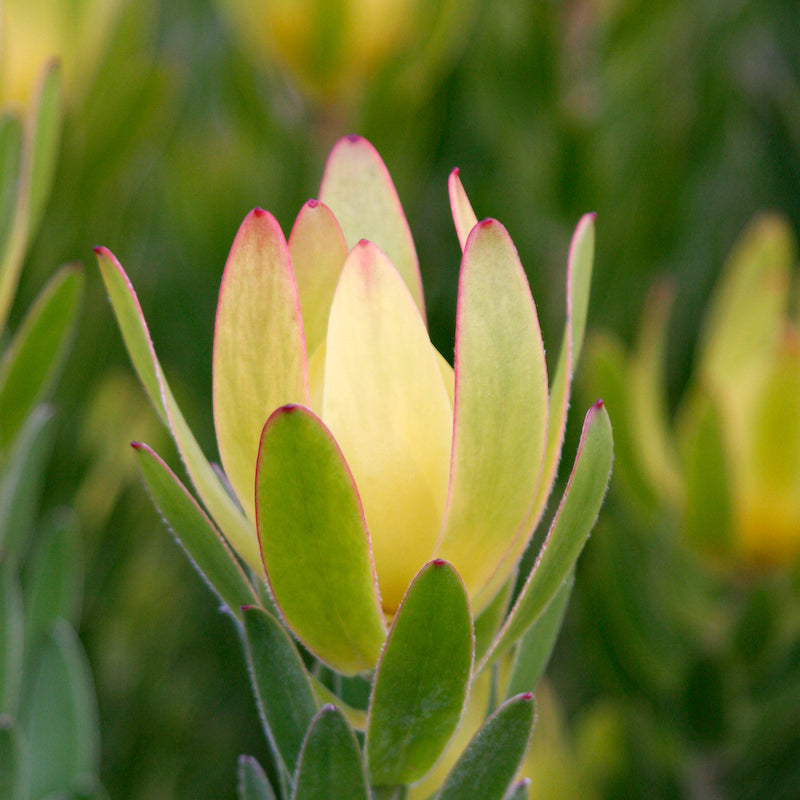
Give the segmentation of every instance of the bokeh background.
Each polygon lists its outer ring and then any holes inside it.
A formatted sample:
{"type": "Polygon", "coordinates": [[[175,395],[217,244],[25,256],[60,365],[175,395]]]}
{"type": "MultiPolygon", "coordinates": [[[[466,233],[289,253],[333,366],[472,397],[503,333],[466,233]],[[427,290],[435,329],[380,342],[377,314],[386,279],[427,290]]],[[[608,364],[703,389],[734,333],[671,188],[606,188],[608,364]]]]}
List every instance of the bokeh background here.
{"type": "MultiPolygon", "coordinates": [[[[588,329],[608,329],[631,342],[654,279],[669,274],[678,293],[670,329],[667,386],[673,404],[686,385],[703,306],[737,234],[759,210],[778,211],[800,232],[800,6],[791,0],[534,0],[264,2],[243,12],[235,0],[116,0],[102,17],[68,27],[64,20],[81,17],[81,3],[20,1],[34,20],[38,44],[60,49],[65,71],[65,122],[58,171],[43,223],[28,252],[12,326],[58,264],[78,259],[86,267],[88,291],[78,335],[56,396],[61,424],[44,503],[75,507],[84,533],[86,573],[81,635],[95,676],[102,732],[103,781],[113,798],[234,798],[236,757],[244,751],[268,760],[234,631],[159,520],[139,482],[128,441],[145,439],[177,466],[177,460],[133,376],[95,266],[92,246],[105,245],[117,255],[137,289],[162,365],[206,454],[215,455],[210,396],[213,319],[222,268],[237,227],[251,207],[269,208],[287,233],[301,204],[316,193],[328,150],[340,136],[353,132],[369,137],[390,168],[418,246],[433,343],[451,359],[459,252],[447,202],[447,175],[457,165],[478,217],[495,216],[509,229],[529,276],[550,358],[557,354],[563,317],[565,264],[570,235],[582,212],[597,211],[597,249],[588,329]],[[63,41],[43,34],[50,24],[69,33],[63,41]]],[[[575,598],[549,674],[549,732],[542,758],[542,797],[795,797],[800,785],[800,692],[789,693],[786,727],[765,732],[752,765],[714,746],[734,736],[680,719],[664,737],[659,715],[738,690],[700,667],[673,698],[619,668],[617,633],[602,611],[612,593],[661,552],[642,538],[626,539],[632,522],[616,509],[612,498],[580,565],[575,598]],[[583,769],[592,786],[575,788],[583,769]]],[[[15,0],[4,0],[3,67],[24,39],[13,27],[15,0]]],[[[574,402],[569,462],[591,386],[574,402]]],[[[797,677],[800,647],[788,642],[781,677],[797,677]]],[[[789,564],[781,592],[797,598],[796,566],[789,564]]],[[[654,652],[671,652],[669,624],[662,640],[654,652]]]]}

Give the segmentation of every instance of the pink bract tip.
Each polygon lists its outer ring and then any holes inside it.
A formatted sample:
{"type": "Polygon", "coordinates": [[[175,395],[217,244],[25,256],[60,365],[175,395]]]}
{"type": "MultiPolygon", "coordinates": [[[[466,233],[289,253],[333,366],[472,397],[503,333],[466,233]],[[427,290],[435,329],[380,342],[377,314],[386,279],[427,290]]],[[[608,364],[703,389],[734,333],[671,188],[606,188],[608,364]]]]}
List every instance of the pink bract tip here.
{"type": "Polygon", "coordinates": [[[310,208],[315,208],[319,205],[319,201],[315,199],[309,199],[306,203],[306,205],[310,208]]]}

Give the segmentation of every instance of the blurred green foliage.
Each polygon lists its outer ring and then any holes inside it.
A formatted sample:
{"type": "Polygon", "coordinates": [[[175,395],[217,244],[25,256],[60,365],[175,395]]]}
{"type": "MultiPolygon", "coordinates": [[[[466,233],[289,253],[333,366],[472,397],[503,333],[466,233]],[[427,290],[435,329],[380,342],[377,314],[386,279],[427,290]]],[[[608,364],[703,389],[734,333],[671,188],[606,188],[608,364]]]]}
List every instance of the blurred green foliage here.
{"type": "MultiPolygon", "coordinates": [[[[417,242],[434,345],[450,355],[459,250],[443,194],[448,172],[457,165],[479,218],[489,208],[507,225],[529,273],[549,355],[556,353],[563,306],[561,278],[571,231],[583,211],[598,211],[595,277],[589,323],[629,338],[654,276],[667,272],[676,282],[677,300],[668,360],[670,398],[677,397],[686,379],[701,313],[719,266],[748,219],[761,209],[777,209],[800,231],[800,6],[789,0],[570,0],[483,0],[467,26],[460,51],[418,95],[378,84],[357,104],[335,114],[303,96],[265,51],[263,62],[245,52],[211,0],[125,3],[85,94],[67,97],[62,148],[54,186],[26,264],[11,322],[14,329],[56,263],[77,259],[92,264],[91,246],[108,245],[129,269],[177,397],[208,456],[216,457],[209,407],[211,328],[221,270],[234,234],[245,213],[259,204],[275,213],[285,230],[317,181],[329,146],[352,130],[371,139],[393,175],[417,242]]],[[[131,374],[98,275],[90,272],[81,326],[57,396],[63,417],[45,487],[45,504],[76,503],[88,541],[82,634],[96,678],[103,738],[103,778],[111,795],[132,798],[233,797],[236,756],[245,751],[267,761],[234,632],[163,529],[140,486],[125,441],[142,436],[164,453],[149,412],[131,374]]],[[[580,621],[597,583],[614,587],[605,601],[622,606],[643,593],[654,600],[639,623],[656,642],[655,680],[670,683],[674,633],[659,623],[658,592],[675,590],[635,583],[643,562],[671,568],[658,540],[629,541],[613,515],[604,530],[596,531],[577,582],[577,601],[553,676],[571,720],[582,715],[582,702],[629,678],[593,616],[588,635],[580,621]],[[599,683],[574,663],[590,665],[610,683],[599,683]]],[[[627,773],[608,776],[609,796],[637,796],[630,786],[652,787],[652,796],[676,796],[677,789],[661,767],[674,746],[643,709],[690,710],[696,697],[714,697],[715,665],[701,661],[682,705],[674,707],[647,684],[632,697],[627,731],[620,735],[617,709],[589,718],[581,742],[611,728],[628,742],[627,773]]],[[[741,778],[741,797],[771,794],[754,776],[759,762],[798,763],[796,739],[779,737],[783,751],[753,730],[728,776],[741,778]]],[[[742,642],[769,633],[782,604],[770,592],[741,606],[742,642]]],[[[777,733],[795,723],[796,687],[772,702],[777,733]]],[[[759,686],[780,683],[781,664],[765,664],[759,686]]],[[[797,662],[799,644],[789,640],[781,651],[787,663],[797,662]]],[[[643,645],[635,633],[624,658],[635,660],[643,645]]],[[[714,735],[713,729],[697,730],[698,741],[714,735]]]]}

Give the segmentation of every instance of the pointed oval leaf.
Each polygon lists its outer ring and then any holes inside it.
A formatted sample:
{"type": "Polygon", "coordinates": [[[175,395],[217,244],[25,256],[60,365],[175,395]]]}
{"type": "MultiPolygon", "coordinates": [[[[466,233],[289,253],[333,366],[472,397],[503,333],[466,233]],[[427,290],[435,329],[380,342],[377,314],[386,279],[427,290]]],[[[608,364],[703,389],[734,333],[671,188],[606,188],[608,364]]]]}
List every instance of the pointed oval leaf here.
{"type": "Polygon", "coordinates": [[[309,200],[303,207],[297,217],[288,241],[288,246],[299,298],[308,357],[311,358],[326,337],[330,308],[340,273],[348,252],[344,236],[334,215],[325,204],[314,200],[309,200]]]}
{"type": "Polygon", "coordinates": [[[42,400],[55,379],[69,349],[77,318],[78,308],[84,285],[83,273],[77,265],[67,265],[59,270],[51,279],[29,310],[11,345],[4,354],[0,374],[0,449],[7,447],[36,403],[42,400]]]}
{"type": "Polygon", "coordinates": [[[471,231],[464,254],[459,285],[455,354],[455,408],[449,496],[438,554],[454,564],[473,596],[487,583],[513,544],[529,512],[540,477],[547,433],[548,403],[547,372],[539,323],[527,280],[510,237],[500,223],[487,219],[471,231]]]}
{"type": "Polygon", "coordinates": [[[613,458],[613,441],[610,420],[601,400],[587,412],[574,465],[563,498],[535,564],[515,604],[493,646],[481,664],[481,668],[504,653],[506,649],[519,639],[546,609],[569,575],[594,525],[608,485],[613,458]]]}
{"type": "Polygon", "coordinates": [[[411,585],[394,619],[375,677],[368,715],[365,750],[371,784],[391,786],[415,782],[425,775],[440,756],[458,726],[466,701],[472,665],[474,643],[470,611],[464,585],[452,566],[440,559],[424,566],[411,585]]]}
{"type": "Polygon", "coordinates": [[[447,492],[452,432],[452,411],[439,359],[405,285],[385,255],[373,244],[363,240],[352,250],[344,266],[330,312],[326,353],[323,417],[342,450],[356,482],[369,528],[384,612],[393,614],[415,574],[433,555],[441,527],[447,492]]]}
{"type": "Polygon", "coordinates": [[[468,237],[473,228],[478,224],[478,220],[473,210],[460,179],[458,167],[450,173],[448,184],[449,197],[454,224],[462,252],[465,248],[468,237]]]}
{"type": "Polygon", "coordinates": [[[547,441],[541,477],[534,501],[520,536],[478,599],[478,605],[487,597],[493,597],[508,576],[510,566],[518,563],[527,546],[530,534],[536,530],[552,490],[556,475],[564,440],[573,374],[582,348],[587,314],[594,255],[594,213],[583,215],[571,240],[567,268],[566,317],[559,358],[549,391],[547,441]]]}
{"type": "Polygon", "coordinates": [[[328,159],[320,188],[319,199],[328,206],[335,216],[344,234],[348,247],[353,248],[362,238],[371,241],[387,255],[402,277],[413,297],[424,320],[425,314],[422,284],[416,252],[410,230],[388,170],[378,153],[370,143],[358,136],[349,136],[340,140],[333,149],[328,159]]]}
{"type": "Polygon", "coordinates": [[[172,434],[190,477],[202,501],[230,543],[248,565],[260,571],[260,557],[254,528],[231,497],[204,455],[186,422],[172,394],[156,356],[138,299],[126,274],[113,255],[106,248],[96,248],[99,266],[129,356],[151,402],[164,423],[172,434]]]}
{"type": "Polygon", "coordinates": [[[354,733],[343,713],[333,705],[325,705],[318,713],[310,725],[304,741],[296,776],[292,800],[368,800],[369,794],[359,746],[354,733]]]}
{"type": "Polygon", "coordinates": [[[254,489],[259,440],[265,421],[275,409],[288,403],[309,404],[305,344],[298,295],[286,242],[279,225],[272,215],[256,208],[245,218],[236,235],[223,273],[216,315],[213,351],[213,396],[214,422],[222,464],[240,502],[250,519],[254,519],[254,489]]]}
{"type": "Polygon", "coordinates": [[[31,796],[38,797],[74,784],[82,775],[98,773],[100,756],[98,711],[88,661],[75,632],[64,620],[58,620],[32,668],[20,718],[29,744],[31,771],[31,796]]]}
{"type": "Polygon", "coordinates": [[[261,442],[256,479],[257,520],[264,565],[276,603],[293,632],[314,654],[340,672],[350,675],[374,667],[386,634],[367,532],[356,487],[342,454],[327,428],[311,411],[298,405],[279,408],[265,424],[261,442]]]}
{"type": "Polygon", "coordinates": [[[474,797],[483,800],[503,800],[523,759],[530,740],[534,722],[534,706],[532,693],[524,693],[510,699],[500,706],[473,738],[453,768],[436,796],[436,800],[469,800],[474,797]]]}
{"type": "Polygon", "coordinates": [[[5,714],[17,717],[20,690],[23,674],[24,643],[24,617],[21,587],[15,569],[11,569],[12,563],[0,561],[0,715],[5,714]]]}
{"type": "Polygon", "coordinates": [[[22,732],[10,716],[0,715],[0,799],[5,800],[25,800],[29,797],[27,755],[22,732]]]}
{"type": "Polygon", "coordinates": [[[239,759],[237,773],[238,777],[237,788],[237,794],[238,800],[276,800],[276,797],[262,768],[256,759],[250,756],[242,755],[239,759]]]}
{"type": "Polygon", "coordinates": [[[255,604],[256,598],[253,588],[236,559],[210,520],[170,469],[156,453],[146,445],[134,443],[138,464],[153,501],[170,529],[200,575],[228,608],[239,617],[241,606],[255,604]]]}
{"type": "Polygon", "coordinates": [[[257,606],[243,608],[247,654],[251,677],[263,725],[273,751],[288,775],[293,775],[306,731],[318,709],[312,687],[302,659],[286,631],[272,615],[257,606]]]}

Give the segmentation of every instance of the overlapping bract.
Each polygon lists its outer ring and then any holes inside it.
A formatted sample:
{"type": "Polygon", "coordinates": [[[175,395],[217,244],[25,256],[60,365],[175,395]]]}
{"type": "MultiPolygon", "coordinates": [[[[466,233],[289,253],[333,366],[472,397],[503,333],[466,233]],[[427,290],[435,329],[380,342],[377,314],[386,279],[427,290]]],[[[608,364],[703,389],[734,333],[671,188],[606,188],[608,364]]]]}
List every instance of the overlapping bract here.
{"type": "MultiPolygon", "coordinates": [[[[463,254],[459,284],[454,368],[432,345],[427,332],[417,256],[394,186],[377,152],[362,138],[348,137],[337,143],[327,163],[319,197],[303,206],[288,240],[271,214],[258,209],[248,215],[237,233],[223,274],[216,320],[213,359],[214,417],[221,460],[236,499],[229,494],[203,457],[182,417],[158,364],[130,284],[110,252],[98,250],[99,260],[128,348],[152,401],[172,431],[198,493],[228,541],[254,570],[265,568],[274,599],[294,633],[321,659],[348,674],[374,667],[386,636],[386,620],[393,616],[416,573],[434,557],[450,561],[463,580],[476,615],[508,581],[537,524],[553,482],[563,439],[572,368],[582,343],[593,251],[593,216],[583,217],[574,236],[568,267],[568,311],[561,356],[550,389],[536,310],[518,255],[506,230],[496,220],[477,221],[456,172],[450,178],[451,206],[463,254]]],[[[608,421],[601,407],[590,419],[608,421]]],[[[609,474],[605,465],[598,503],[609,474]]]]}

